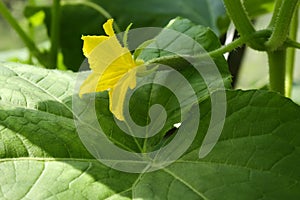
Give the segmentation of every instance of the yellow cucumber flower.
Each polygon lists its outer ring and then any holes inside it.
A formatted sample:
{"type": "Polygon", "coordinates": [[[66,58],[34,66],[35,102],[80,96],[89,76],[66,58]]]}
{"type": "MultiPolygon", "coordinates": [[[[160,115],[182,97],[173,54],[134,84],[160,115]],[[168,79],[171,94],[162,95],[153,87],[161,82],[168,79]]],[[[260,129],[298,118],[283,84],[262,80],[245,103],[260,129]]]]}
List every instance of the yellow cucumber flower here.
{"type": "Polygon", "coordinates": [[[108,36],[82,36],[83,44],[83,53],[88,59],[92,72],[83,83],[80,88],[79,95],[81,96],[86,93],[99,92],[109,90],[110,109],[117,119],[124,120],[123,112],[123,108],[126,92],[128,88],[133,89],[136,85],[136,78],[137,66],[142,64],[143,62],[134,60],[130,52],[126,47],[122,47],[114,33],[113,26],[113,19],[109,19],[106,23],[103,24],[103,29],[108,36]]]}

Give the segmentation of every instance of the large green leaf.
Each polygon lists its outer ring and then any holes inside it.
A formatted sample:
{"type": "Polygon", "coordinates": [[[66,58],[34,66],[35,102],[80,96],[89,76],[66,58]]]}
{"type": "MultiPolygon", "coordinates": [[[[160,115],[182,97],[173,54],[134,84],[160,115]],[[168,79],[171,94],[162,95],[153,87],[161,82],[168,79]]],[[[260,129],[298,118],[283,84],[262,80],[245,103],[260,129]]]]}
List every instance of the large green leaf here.
{"type": "MultiPolygon", "coordinates": [[[[199,51],[204,54],[212,51],[217,49],[221,47],[221,43],[216,35],[210,28],[200,25],[194,23],[188,19],[178,17],[170,21],[170,22],[166,27],[168,30],[162,32],[148,44],[144,50],[139,54],[138,58],[148,61],[156,58],[160,58],[169,56],[175,53],[182,54],[189,54],[192,56],[198,52],[195,51],[199,51]],[[195,44],[191,43],[185,37],[187,36],[191,38],[196,42],[199,43],[201,47],[194,47],[195,44]],[[170,52],[171,49],[174,52],[170,52]],[[171,32],[169,30],[170,28],[171,32]]],[[[225,86],[229,87],[231,81],[230,77],[230,73],[228,69],[226,59],[221,55],[214,58],[212,58],[216,65],[222,77],[223,77],[225,86]]],[[[171,65],[179,70],[185,71],[183,69],[188,68],[189,72],[196,67],[191,66],[187,67],[187,64],[183,65],[178,59],[174,61],[170,60],[163,60],[159,61],[163,64],[171,65]]]]}
{"type": "Polygon", "coordinates": [[[61,159],[37,158],[26,158],[0,159],[0,166],[1,177],[0,182],[1,187],[0,198],[3,199],[35,199],[39,200],[48,199],[74,199],[78,200],[83,199],[130,199],[132,186],[138,175],[122,173],[108,168],[102,165],[96,160],[67,158],[61,159]]]}
{"type": "MultiPolygon", "coordinates": [[[[221,0],[216,0],[212,1],[206,0],[191,0],[187,1],[181,0],[170,0],[164,1],[156,0],[152,1],[144,0],[133,0],[129,1],[123,0],[117,0],[113,1],[105,0],[100,2],[95,0],[94,3],[99,4],[110,13],[120,27],[121,31],[124,31],[129,24],[133,22],[133,28],[144,27],[163,27],[167,24],[169,20],[175,17],[180,16],[188,18],[197,24],[210,27],[218,34],[217,22],[220,16],[225,15],[225,10],[221,0]]],[[[80,39],[82,35],[100,35],[104,34],[101,26],[107,19],[94,9],[79,1],[80,2],[65,1],[61,10],[60,31],[60,45],[64,58],[64,62],[67,67],[73,71],[77,71],[84,59],[81,49],[82,49],[82,41],[80,39]]],[[[51,16],[50,7],[46,5],[46,6],[34,6],[27,7],[25,14],[28,18],[41,9],[45,10],[46,16],[45,20],[49,34],[50,27],[50,20],[51,16]]]]}
{"type": "MultiPolygon", "coordinates": [[[[206,131],[205,125],[211,116],[207,115],[200,122],[204,124],[200,129],[199,134],[189,152],[169,167],[159,171],[143,175],[134,191],[134,196],[142,198],[145,197],[152,199],[295,199],[299,199],[300,195],[300,171],[298,165],[300,162],[299,146],[300,146],[299,124],[300,122],[299,107],[291,101],[276,94],[265,91],[232,91],[227,93],[227,102],[228,110],[225,125],[221,137],[213,150],[204,159],[199,159],[199,146],[206,131]]],[[[209,102],[201,104],[202,111],[206,111],[209,106],[209,102]]]]}
{"type": "Polygon", "coordinates": [[[112,3],[108,0],[105,0],[100,3],[96,0],[92,0],[97,3],[106,9],[112,16],[116,18],[122,29],[125,29],[127,26],[129,21],[132,21],[136,27],[155,26],[163,27],[168,21],[175,17],[179,16],[187,18],[198,24],[210,27],[218,34],[218,29],[217,24],[218,18],[225,14],[225,10],[221,0],[191,0],[187,1],[181,0],[167,0],[163,1],[155,0],[150,1],[144,0],[135,0],[129,1],[121,0],[117,0],[112,3]]]}
{"type": "Polygon", "coordinates": [[[218,37],[214,34],[210,28],[195,24],[189,20],[178,17],[170,21],[165,30],[161,31],[158,36],[151,40],[146,46],[141,45],[141,51],[138,55],[138,59],[161,64],[169,66],[180,72],[189,82],[195,91],[199,101],[203,100],[209,96],[209,92],[207,86],[208,85],[212,84],[210,80],[214,82],[222,81],[223,88],[230,89],[231,87],[231,75],[228,69],[227,63],[224,57],[221,55],[214,58],[209,57],[207,53],[221,47],[218,37]],[[183,55],[193,56],[197,57],[200,54],[205,56],[197,61],[198,63],[202,62],[205,64],[198,64],[192,63],[183,55]],[[216,72],[211,74],[203,72],[201,69],[211,68],[215,68],[216,72]],[[175,55],[175,58],[171,57],[175,55]]]}
{"type": "Polygon", "coordinates": [[[206,101],[200,104],[202,117],[197,138],[186,154],[174,163],[167,167],[158,171],[140,175],[121,172],[106,167],[93,158],[80,143],[73,122],[69,96],[72,95],[75,77],[73,73],[46,70],[22,65],[1,64],[0,73],[1,92],[0,97],[0,134],[1,138],[0,153],[0,169],[1,173],[0,184],[0,197],[4,199],[66,199],[70,198],[75,199],[123,199],[137,198],[146,199],[227,199],[296,199],[300,198],[299,189],[300,172],[297,166],[300,162],[299,149],[300,141],[299,130],[300,117],[299,113],[300,107],[289,100],[275,93],[264,91],[235,91],[227,92],[227,103],[228,109],[225,125],[219,141],[211,152],[203,159],[198,158],[199,149],[210,119],[210,100],[206,101]]]}
{"type": "Polygon", "coordinates": [[[70,97],[73,94],[75,74],[69,73],[61,73],[58,71],[49,71],[30,66],[17,64],[5,64],[1,63],[0,78],[1,87],[0,90],[0,113],[1,139],[2,143],[0,156],[4,158],[24,157],[32,155],[33,152],[35,156],[58,157],[91,157],[79,140],[73,125],[73,114],[71,110],[70,97]]]}
{"type": "Polygon", "coordinates": [[[77,74],[66,72],[63,73],[55,70],[51,71],[26,65],[1,63],[0,70],[0,164],[0,171],[1,175],[0,182],[1,188],[0,199],[41,199],[52,198],[65,199],[71,198],[80,199],[85,198],[90,199],[94,198],[99,199],[104,199],[109,197],[118,199],[130,197],[131,193],[129,191],[138,175],[130,174],[119,175],[122,173],[111,169],[102,165],[90,155],[79,139],[74,122],[71,102],[74,89],[74,84],[77,74]]]}

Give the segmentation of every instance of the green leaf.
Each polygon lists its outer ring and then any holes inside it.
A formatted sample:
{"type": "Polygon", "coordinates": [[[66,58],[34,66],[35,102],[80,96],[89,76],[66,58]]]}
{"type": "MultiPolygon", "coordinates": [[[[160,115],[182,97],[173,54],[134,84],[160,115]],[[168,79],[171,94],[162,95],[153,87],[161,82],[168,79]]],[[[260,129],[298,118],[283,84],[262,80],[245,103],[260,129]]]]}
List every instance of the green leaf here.
{"type": "Polygon", "coordinates": [[[275,93],[264,91],[233,91],[227,92],[227,115],[225,125],[220,139],[212,151],[203,160],[198,157],[200,147],[210,119],[210,103],[209,99],[200,104],[200,108],[202,117],[197,137],[190,149],[178,160],[166,168],[153,172],[139,175],[116,171],[105,166],[92,157],[81,144],[76,132],[72,116],[70,97],[73,91],[76,73],[54,71],[14,64],[1,64],[0,71],[0,82],[1,86],[0,99],[0,169],[1,173],[0,186],[0,199],[44,199],[48,198],[67,199],[107,199],[130,199],[134,198],[149,199],[269,199],[298,199],[300,195],[300,173],[298,167],[300,160],[300,138],[299,134],[300,114],[300,107],[291,101],[275,93]]]}
{"type": "Polygon", "coordinates": [[[137,176],[133,174],[126,174],[107,168],[94,159],[86,149],[78,136],[74,122],[71,102],[74,89],[74,85],[77,75],[69,72],[51,71],[26,65],[1,63],[0,68],[0,169],[1,176],[0,183],[0,199],[40,199],[53,198],[64,199],[72,198],[79,199],[88,198],[104,199],[109,197],[117,199],[128,199],[131,195],[129,191],[137,176]]]}
{"type": "MultiPolygon", "coordinates": [[[[218,37],[210,28],[205,26],[196,24],[190,20],[185,18],[178,17],[171,20],[165,27],[165,28],[181,33],[190,37],[195,41],[200,44],[202,48],[208,52],[215,50],[221,47],[221,43],[219,42],[218,37]]],[[[169,46],[174,45],[171,50],[182,53],[191,51],[184,51],[185,48],[196,49],[195,47],[190,47],[191,43],[185,44],[177,44],[177,38],[172,38],[178,35],[174,35],[173,37],[168,37],[167,33],[173,33],[166,30],[165,32],[163,31],[155,38],[154,38],[148,46],[153,45],[156,49],[152,50],[147,48],[144,53],[140,53],[139,58],[143,59],[147,61],[151,59],[166,56],[173,55],[169,52],[163,52],[158,49],[165,49],[169,46]]],[[[219,56],[218,59],[224,63],[225,60],[223,56],[219,56]]],[[[144,48],[146,46],[141,46],[144,48]]],[[[183,37],[185,36],[180,36],[183,37]]]]}
{"type": "Polygon", "coordinates": [[[75,74],[69,73],[62,73],[58,71],[49,71],[25,65],[15,64],[5,64],[1,63],[0,69],[0,81],[1,85],[0,92],[0,124],[2,145],[0,145],[1,152],[0,154],[2,158],[24,157],[33,155],[37,156],[56,157],[91,157],[82,144],[77,135],[73,123],[73,114],[71,110],[71,99],[70,97],[73,93],[75,74]]]}
{"type": "MultiPolygon", "coordinates": [[[[199,88],[206,88],[206,84],[203,78],[191,64],[180,58],[180,54],[188,54],[192,55],[200,50],[202,54],[212,51],[221,47],[218,37],[214,34],[210,28],[195,24],[189,20],[179,17],[170,21],[170,22],[166,27],[167,31],[163,31],[146,46],[142,45],[141,44],[142,50],[140,50],[138,58],[150,62],[159,63],[170,66],[181,72],[190,82],[195,90],[199,92],[199,88]],[[190,41],[186,42],[185,36],[187,36],[193,39],[195,43],[199,43],[200,47],[194,47],[190,41]],[[179,53],[179,58],[169,58],[175,53],[179,53]],[[175,33],[168,31],[169,30],[174,31],[175,33]],[[170,48],[173,52],[169,52],[170,48]]],[[[222,55],[213,59],[205,57],[203,60],[215,63],[218,71],[223,80],[224,87],[228,89],[231,88],[231,76],[225,59],[222,55]]],[[[200,100],[205,96],[207,97],[207,90],[202,89],[202,93],[196,93],[200,100]]],[[[204,68],[207,66],[200,66],[204,68]]]]}
{"type": "MultiPolygon", "coordinates": [[[[129,21],[130,22],[134,23],[134,27],[156,26],[163,27],[170,20],[175,17],[179,16],[187,18],[198,24],[210,27],[218,34],[218,29],[216,24],[219,17],[225,15],[225,10],[223,4],[221,0],[216,0],[212,1],[206,0],[192,0],[188,1],[180,0],[167,0],[163,1],[155,0],[151,1],[143,0],[133,0],[129,2],[124,0],[117,0],[112,3],[108,0],[104,0],[99,4],[107,10],[117,21],[120,25],[123,31],[127,26],[129,21]],[[129,15],[125,15],[128,13],[129,15]]],[[[94,0],[95,3],[99,3],[98,1],[94,0]]]]}
{"type": "Polygon", "coordinates": [[[36,13],[29,18],[29,21],[33,27],[35,27],[41,25],[43,22],[45,17],[45,13],[42,11],[40,11],[36,13]]]}
{"type": "Polygon", "coordinates": [[[300,117],[299,113],[300,107],[289,100],[277,94],[265,91],[232,91],[227,93],[227,103],[228,109],[225,125],[220,139],[213,150],[203,159],[199,159],[199,148],[210,118],[210,100],[201,103],[201,114],[202,118],[198,135],[188,152],[177,161],[168,167],[158,171],[141,175],[118,172],[104,166],[89,155],[81,144],[75,130],[70,109],[70,102],[68,96],[72,94],[76,74],[35,68],[23,65],[1,64],[0,73],[1,92],[0,105],[0,133],[1,137],[0,160],[0,168],[2,176],[0,180],[0,198],[33,198],[37,199],[54,198],[73,198],[77,199],[88,198],[104,199],[109,197],[118,199],[123,198],[133,198],[180,199],[184,198],[193,199],[255,199],[259,198],[270,199],[299,199],[299,184],[300,174],[297,165],[300,161],[299,151],[300,141],[299,130],[300,117]],[[55,103],[54,107],[50,105],[44,102],[55,103]],[[40,101],[45,105],[40,107],[40,101]]]}
{"type": "Polygon", "coordinates": [[[110,169],[100,164],[97,160],[81,159],[67,159],[29,158],[0,159],[0,168],[1,176],[0,183],[1,187],[0,196],[1,199],[35,199],[39,200],[48,199],[106,199],[131,199],[131,188],[138,175],[133,174],[127,174],[110,169]]]}
{"type": "Polygon", "coordinates": [[[295,104],[290,100],[282,97],[277,94],[265,91],[232,91],[227,93],[227,102],[228,110],[225,125],[221,136],[218,142],[212,151],[204,159],[199,159],[199,146],[206,131],[205,125],[210,119],[210,115],[206,113],[209,106],[209,100],[201,105],[204,116],[202,119],[198,137],[186,155],[183,156],[173,164],[166,168],[156,172],[144,174],[137,185],[133,192],[135,198],[166,199],[263,199],[299,199],[300,195],[300,173],[298,165],[300,162],[300,137],[299,133],[300,129],[300,107],[295,104]]]}
{"type": "MultiPolygon", "coordinates": [[[[201,24],[210,27],[218,34],[217,22],[220,17],[225,15],[225,10],[221,0],[215,0],[212,2],[208,0],[193,0],[189,1],[179,0],[170,0],[164,1],[156,0],[152,1],[144,0],[133,0],[129,1],[123,0],[117,0],[113,2],[108,0],[103,1],[93,1],[108,11],[120,27],[121,31],[125,31],[126,27],[131,23],[133,23],[133,28],[146,27],[162,27],[169,22],[169,20],[175,17],[180,16],[188,18],[197,24],[201,24]]],[[[102,24],[107,20],[100,13],[80,1],[77,2],[65,1],[61,9],[62,15],[61,22],[60,45],[64,58],[64,64],[70,69],[77,72],[84,59],[81,49],[83,44],[80,38],[83,35],[103,35],[102,24]]],[[[51,14],[49,5],[43,6],[28,6],[25,11],[26,17],[29,17],[40,10],[44,10],[46,15],[45,22],[48,28],[48,34],[50,34],[50,24],[51,14]]]]}

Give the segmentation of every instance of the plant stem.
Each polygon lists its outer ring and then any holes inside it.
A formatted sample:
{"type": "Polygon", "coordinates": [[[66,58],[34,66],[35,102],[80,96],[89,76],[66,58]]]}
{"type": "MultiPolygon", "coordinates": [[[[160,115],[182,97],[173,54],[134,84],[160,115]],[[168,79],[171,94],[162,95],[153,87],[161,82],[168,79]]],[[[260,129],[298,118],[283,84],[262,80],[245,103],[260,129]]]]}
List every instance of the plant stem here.
{"type": "MultiPolygon", "coordinates": [[[[235,40],[229,44],[225,46],[223,46],[215,50],[211,51],[206,54],[205,53],[197,55],[194,56],[198,57],[198,58],[202,56],[207,57],[207,56],[214,57],[222,56],[224,53],[229,52],[242,45],[246,43],[245,42],[251,39],[256,39],[267,38],[271,35],[271,31],[269,30],[261,30],[256,32],[251,35],[247,35],[246,37],[241,37],[235,40]]],[[[150,63],[159,63],[163,61],[170,60],[182,57],[182,55],[169,55],[171,56],[167,56],[156,58],[154,58],[146,62],[147,64],[150,63]]],[[[188,56],[183,56],[186,57],[188,56]]]]}
{"type": "Polygon", "coordinates": [[[32,40],[25,32],[21,27],[14,17],[12,16],[10,12],[5,5],[2,0],[0,0],[0,13],[7,21],[11,26],[17,33],[24,43],[31,53],[38,59],[41,64],[45,63],[45,61],[43,55],[39,50],[35,44],[32,40]]]}
{"type": "MultiPolygon", "coordinates": [[[[241,36],[241,37],[253,34],[255,30],[251,22],[241,1],[242,0],[224,0],[224,3],[226,7],[228,13],[236,28],[241,36]]],[[[252,40],[248,42],[247,42],[250,47],[257,50],[265,50],[264,45],[261,41],[258,41],[252,40]]]]}
{"type": "Polygon", "coordinates": [[[300,43],[295,41],[288,38],[285,42],[283,46],[284,47],[289,47],[293,48],[300,49],[300,43]]]}
{"type": "Polygon", "coordinates": [[[282,46],[286,39],[288,35],[291,20],[293,16],[295,9],[297,8],[298,0],[285,0],[281,3],[281,7],[277,11],[278,13],[275,12],[271,21],[271,23],[274,23],[273,27],[270,27],[273,29],[273,33],[269,39],[266,43],[267,48],[271,51],[273,51],[277,49],[282,46]]]}
{"type": "Polygon", "coordinates": [[[244,44],[248,41],[252,39],[267,38],[270,36],[271,32],[270,30],[261,30],[256,32],[251,35],[246,35],[248,36],[241,37],[237,39],[225,46],[221,47],[220,48],[215,50],[208,53],[210,57],[216,57],[228,52],[229,52],[244,44]]]}
{"type": "Polygon", "coordinates": [[[271,21],[270,22],[268,27],[272,29],[273,28],[276,21],[277,21],[278,15],[280,11],[281,5],[282,7],[283,0],[276,0],[275,3],[275,5],[271,21]]]}
{"type": "Polygon", "coordinates": [[[226,6],[226,8],[233,22],[240,33],[241,34],[250,34],[252,33],[256,31],[250,21],[249,17],[248,17],[244,8],[240,0],[224,0],[224,2],[226,6]]]}
{"type": "MultiPolygon", "coordinates": [[[[291,97],[293,82],[294,67],[295,59],[295,48],[289,48],[287,49],[286,68],[286,95],[287,97],[291,97]]],[[[294,14],[291,24],[289,36],[292,40],[296,41],[297,40],[298,22],[298,9],[297,9],[294,14]]]]}
{"type": "Polygon", "coordinates": [[[267,52],[268,56],[269,64],[269,74],[270,90],[278,92],[283,95],[285,94],[285,76],[286,56],[286,49],[282,49],[284,50],[269,51],[267,52]]]}
{"type": "Polygon", "coordinates": [[[51,41],[50,58],[50,62],[48,66],[50,68],[56,68],[57,64],[58,56],[59,43],[60,25],[60,0],[53,0],[53,3],[51,13],[51,41]]]}
{"type": "MultiPolygon", "coordinates": [[[[33,25],[29,22],[28,25],[28,31],[30,35],[33,42],[35,41],[35,33],[33,25]]],[[[33,56],[31,52],[29,52],[28,62],[29,64],[33,64],[33,56]]],[[[29,6],[33,6],[37,4],[36,3],[35,0],[28,0],[28,4],[29,6]]]]}

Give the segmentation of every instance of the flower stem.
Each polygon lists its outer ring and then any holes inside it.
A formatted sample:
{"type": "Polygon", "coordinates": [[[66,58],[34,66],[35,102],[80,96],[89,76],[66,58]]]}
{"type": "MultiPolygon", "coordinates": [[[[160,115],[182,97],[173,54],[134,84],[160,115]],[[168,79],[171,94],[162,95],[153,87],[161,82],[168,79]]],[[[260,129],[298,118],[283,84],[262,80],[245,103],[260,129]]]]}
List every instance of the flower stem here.
{"type": "Polygon", "coordinates": [[[285,94],[285,76],[286,56],[286,49],[282,49],[284,50],[269,51],[267,52],[268,56],[269,64],[269,74],[270,90],[278,92],[283,95],[285,94]]]}
{"type": "Polygon", "coordinates": [[[11,14],[7,7],[5,5],[2,0],[0,0],[0,13],[17,33],[29,50],[32,54],[33,55],[38,59],[41,64],[45,63],[44,60],[43,54],[41,53],[35,44],[32,40],[25,32],[21,27],[17,21],[11,14]]]}
{"type": "Polygon", "coordinates": [[[50,58],[50,62],[48,67],[51,68],[56,68],[57,64],[58,56],[59,43],[60,25],[60,0],[53,0],[53,3],[51,13],[51,41],[50,58]]]}
{"type": "MultiPolygon", "coordinates": [[[[271,22],[271,24],[273,31],[272,35],[266,43],[267,48],[271,51],[273,51],[277,49],[282,46],[286,39],[288,35],[291,20],[293,16],[295,9],[297,8],[298,0],[283,0],[283,1],[280,8],[277,8],[276,12],[274,12],[271,22]]],[[[281,0],[278,0],[280,1],[276,3],[279,4],[281,0]]]]}
{"type": "MultiPolygon", "coordinates": [[[[294,67],[295,61],[295,48],[289,48],[287,49],[286,68],[286,95],[287,97],[291,97],[293,82],[294,67]]],[[[289,36],[290,38],[291,39],[295,41],[297,40],[298,22],[298,9],[297,9],[292,19],[289,36]]]]}

